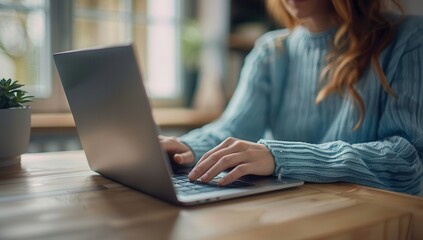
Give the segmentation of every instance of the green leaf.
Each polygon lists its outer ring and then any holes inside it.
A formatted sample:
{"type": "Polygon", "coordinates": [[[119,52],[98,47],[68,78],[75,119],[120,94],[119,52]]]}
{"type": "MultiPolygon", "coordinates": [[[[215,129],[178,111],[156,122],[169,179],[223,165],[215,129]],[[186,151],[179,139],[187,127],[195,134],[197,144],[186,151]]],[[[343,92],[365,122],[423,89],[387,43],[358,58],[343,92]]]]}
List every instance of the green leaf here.
{"type": "Polygon", "coordinates": [[[24,103],[28,103],[33,101],[32,100],[33,96],[30,96],[26,94],[28,93],[20,88],[24,86],[24,85],[12,80],[13,79],[7,79],[7,80],[3,78],[3,79],[0,80],[0,109],[4,109],[16,107],[22,107],[24,103]]]}

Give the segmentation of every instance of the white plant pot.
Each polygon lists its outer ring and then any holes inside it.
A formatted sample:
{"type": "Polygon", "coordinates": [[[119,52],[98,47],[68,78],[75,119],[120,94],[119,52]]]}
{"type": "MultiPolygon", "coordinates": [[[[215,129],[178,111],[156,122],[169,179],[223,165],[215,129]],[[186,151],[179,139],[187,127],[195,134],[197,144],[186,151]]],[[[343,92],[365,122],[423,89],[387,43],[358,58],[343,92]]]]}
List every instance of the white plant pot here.
{"type": "Polygon", "coordinates": [[[27,150],[29,142],[31,127],[31,107],[24,107],[22,108],[0,109],[0,167],[3,167],[15,164],[20,162],[21,154],[25,153],[27,150]]]}

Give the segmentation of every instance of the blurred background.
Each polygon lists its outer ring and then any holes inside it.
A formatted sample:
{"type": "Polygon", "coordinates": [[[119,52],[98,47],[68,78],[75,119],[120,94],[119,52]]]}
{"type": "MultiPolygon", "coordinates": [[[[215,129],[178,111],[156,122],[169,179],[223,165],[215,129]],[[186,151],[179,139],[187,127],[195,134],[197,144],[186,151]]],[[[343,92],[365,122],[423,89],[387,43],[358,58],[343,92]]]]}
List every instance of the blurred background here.
{"type": "MultiPolygon", "coordinates": [[[[150,100],[154,109],[160,109],[168,124],[162,129],[164,135],[179,135],[214,118],[209,117],[193,123],[179,125],[172,122],[172,115],[176,117],[187,109],[197,117],[206,112],[214,112],[216,117],[224,108],[231,97],[237,82],[244,58],[252,48],[255,40],[263,33],[276,28],[266,13],[264,0],[59,0],[0,0],[0,78],[13,78],[26,85],[26,90],[37,99],[31,104],[33,113],[36,117],[51,116],[66,116],[70,111],[52,59],[52,53],[76,49],[130,43],[134,44],[150,100]]],[[[72,127],[44,126],[32,130],[29,152],[55,151],[81,149],[75,129],[72,127]]],[[[408,14],[423,14],[423,5],[421,1],[406,0],[402,2],[408,14]]],[[[115,79],[118,85],[120,79],[115,79]]]]}

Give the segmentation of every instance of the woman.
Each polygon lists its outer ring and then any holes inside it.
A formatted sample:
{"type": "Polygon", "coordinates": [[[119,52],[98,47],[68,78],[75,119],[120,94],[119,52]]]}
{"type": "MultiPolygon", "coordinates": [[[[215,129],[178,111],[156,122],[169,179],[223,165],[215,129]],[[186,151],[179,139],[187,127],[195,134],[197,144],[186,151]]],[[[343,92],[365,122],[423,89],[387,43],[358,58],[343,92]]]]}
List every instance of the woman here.
{"type": "Polygon", "coordinates": [[[395,1],[385,2],[381,0],[268,0],[268,7],[275,18],[286,25],[289,29],[269,32],[259,39],[247,58],[234,96],[221,118],[215,122],[193,131],[179,138],[160,137],[161,144],[168,153],[172,154],[175,162],[181,164],[196,164],[189,175],[189,179],[207,182],[224,170],[230,169],[229,174],[219,181],[219,185],[225,185],[246,174],[283,176],[296,178],[311,182],[349,182],[416,195],[421,191],[423,151],[423,17],[402,17],[384,12],[384,4],[398,5],[395,1]]]}

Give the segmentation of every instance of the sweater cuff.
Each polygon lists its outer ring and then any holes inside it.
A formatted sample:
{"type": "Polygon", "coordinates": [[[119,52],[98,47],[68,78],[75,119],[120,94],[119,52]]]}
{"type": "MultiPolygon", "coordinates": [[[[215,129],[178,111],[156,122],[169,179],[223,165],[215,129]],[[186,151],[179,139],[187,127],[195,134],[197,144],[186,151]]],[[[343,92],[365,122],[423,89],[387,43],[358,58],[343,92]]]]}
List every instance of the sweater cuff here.
{"type": "MultiPolygon", "coordinates": [[[[257,143],[262,144],[266,146],[272,155],[274,159],[275,163],[275,169],[273,175],[276,176],[280,177],[286,175],[286,174],[285,170],[289,172],[289,166],[287,166],[285,159],[284,161],[283,152],[284,150],[280,148],[275,149],[277,148],[272,147],[272,142],[274,142],[275,141],[271,140],[260,139],[257,143]]],[[[278,145],[279,146],[280,142],[278,145]]]]}
{"type": "Polygon", "coordinates": [[[298,150],[304,148],[304,143],[296,142],[279,141],[262,139],[257,142],[264,145],[265,145],[273,156],[275,163],[275,167],[274,176],[294,177],[295,178],[305,173],[309,167],[313,167],[313,163],[307,161],[303,161],[299,160],[299,156],[301,153],[306,154],[307,150],[301,151],[298,150]]]}

